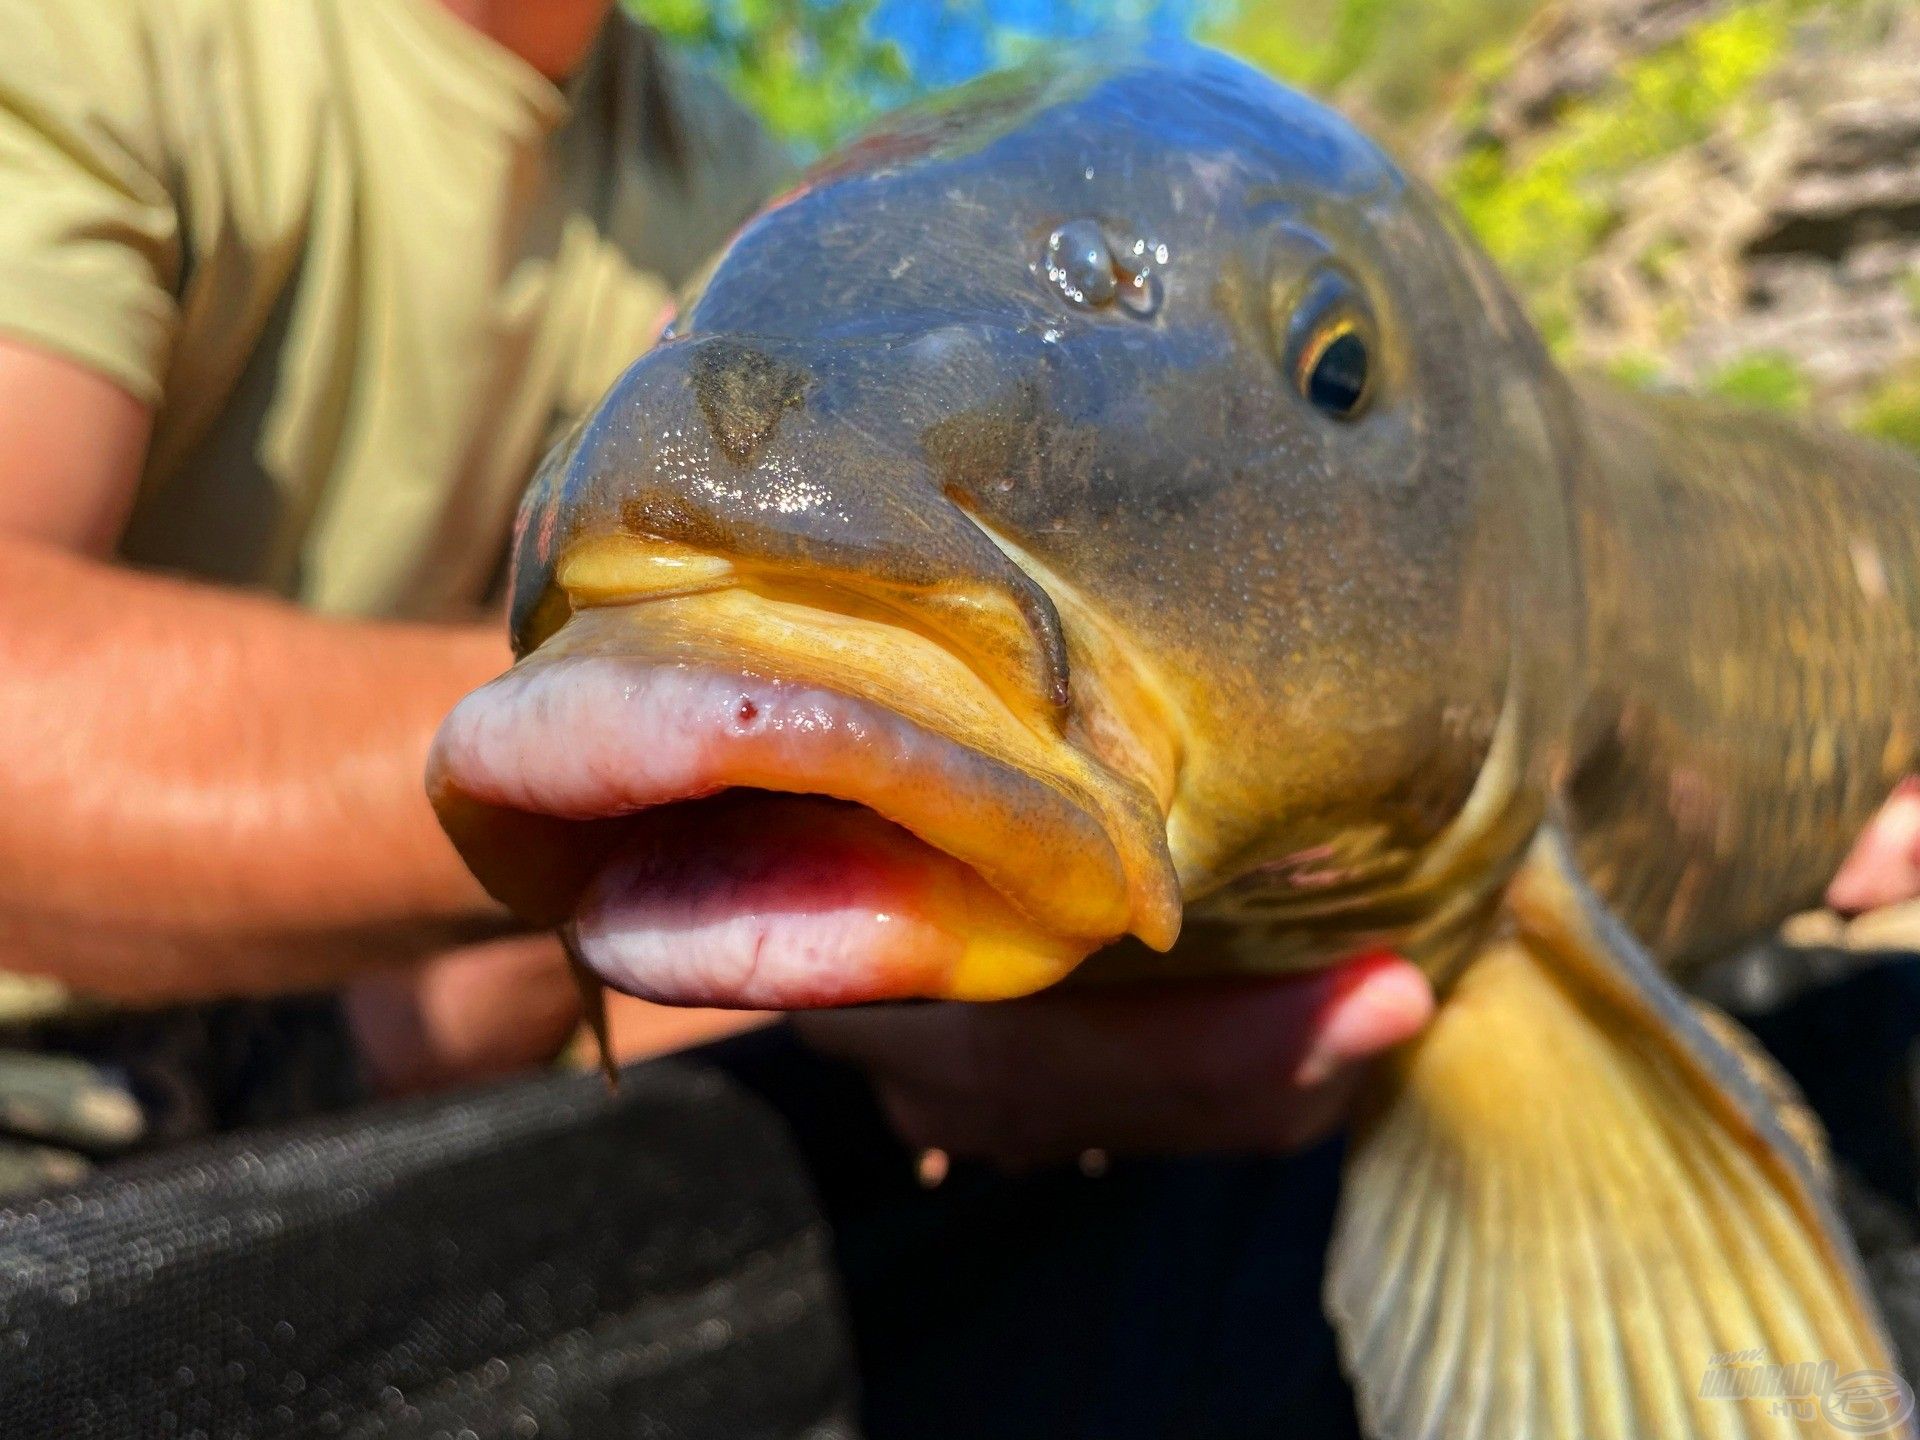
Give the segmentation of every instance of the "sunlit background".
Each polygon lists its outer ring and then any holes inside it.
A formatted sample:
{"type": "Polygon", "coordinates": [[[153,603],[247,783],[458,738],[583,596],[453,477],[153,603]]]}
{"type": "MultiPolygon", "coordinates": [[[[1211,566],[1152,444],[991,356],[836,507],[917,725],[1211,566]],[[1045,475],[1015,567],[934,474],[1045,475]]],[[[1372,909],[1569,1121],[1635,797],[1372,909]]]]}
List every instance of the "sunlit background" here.
{"type": "Polygon", "coordinates": [[[1920,82],[1920,0],[1187,0],[630,0],[641,14],[707,62],[803,154],[829,147],[878,111],[1048,48],[1115,30],[1161,37],[1183,33],[1238,53],[1276,76],[1334,99],[1455,202],[1525,296],[1545,334],[1567,358],[1642,385],[1680,384],[1775,408],[1816,411],[1920,448],[1920,82]]]}

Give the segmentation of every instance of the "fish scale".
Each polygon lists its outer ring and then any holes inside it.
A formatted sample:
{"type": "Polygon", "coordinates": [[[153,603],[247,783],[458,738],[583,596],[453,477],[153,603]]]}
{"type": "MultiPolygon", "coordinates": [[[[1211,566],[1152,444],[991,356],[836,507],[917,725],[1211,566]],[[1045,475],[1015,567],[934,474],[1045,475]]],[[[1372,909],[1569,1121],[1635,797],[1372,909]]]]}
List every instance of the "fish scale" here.
{"type": "Polygon", "coordinates": [[[1590,614],[1587,695],[1576,724],[1585,741],[1565,790],[1576,852],[1599,892],[1665,958],[1685,969],[1815,903],[1865,825],[1901,777],[1920,765],[1920,468],[1895,451],[1843,435],[1683,399],[1643,400],[1589,384],[1579,392],[1592,440],[1581,477],[1582,553],[1590,614]]]}

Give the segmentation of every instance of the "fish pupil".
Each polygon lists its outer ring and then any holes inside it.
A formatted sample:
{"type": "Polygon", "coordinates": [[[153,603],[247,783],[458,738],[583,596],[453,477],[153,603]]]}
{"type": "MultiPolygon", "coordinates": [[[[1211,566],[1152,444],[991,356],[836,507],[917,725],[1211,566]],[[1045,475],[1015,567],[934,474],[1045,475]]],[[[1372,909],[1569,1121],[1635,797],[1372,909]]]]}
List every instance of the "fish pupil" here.
{"type": "Polygon", "coordinates": [[[1337,418],[1349,418],[1357,412],[1366,393],[1370,362],[1366,342],[1358,333],[1349,330],[1336,336],[1321,349],[1306,377],[1306,397],[1319,409],[1337,418]]]}

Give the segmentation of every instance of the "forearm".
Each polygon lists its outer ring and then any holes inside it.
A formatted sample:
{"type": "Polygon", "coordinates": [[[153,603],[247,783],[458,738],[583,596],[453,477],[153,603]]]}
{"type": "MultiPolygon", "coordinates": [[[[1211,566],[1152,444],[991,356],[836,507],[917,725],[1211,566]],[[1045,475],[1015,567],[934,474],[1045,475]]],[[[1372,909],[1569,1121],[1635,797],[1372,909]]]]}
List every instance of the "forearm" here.
{"type": "Polygon", "coordinates": [[[492,632],[324,620],[273,601],[110,568],[35,545],[0,538],[0,967],[51,973],[77,989],[139,1000],[276,990],[327,983],[355,970],[417,957],[503,928],[503,918],[470,879],[439,832],[421,791],[420,774],[433,727],[462,694],[506,666],[505,644],[492,632]]]}

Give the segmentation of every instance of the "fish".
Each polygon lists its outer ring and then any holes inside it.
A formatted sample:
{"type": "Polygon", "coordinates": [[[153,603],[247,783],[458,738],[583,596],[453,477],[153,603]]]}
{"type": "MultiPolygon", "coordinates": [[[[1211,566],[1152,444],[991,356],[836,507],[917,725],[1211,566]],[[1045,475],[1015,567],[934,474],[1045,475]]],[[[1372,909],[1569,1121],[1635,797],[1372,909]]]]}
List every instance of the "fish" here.
{"type": "Polygon", "coordinates": [[[590,981],[669,1003],[796,1009],[922,998],[992,1002],[1059,986],[1297,973],[1388,950],[1422,967],[1441,999],[1434,1023],[1378,1066],[1353,1123],[1324,1295],[1370,1436],[1632,1440],[1915,1432],[1892,1346],[1835,1199],[1819,1127],[1759,1045],[1680,988],[1694,966],[1817,900],[1879,804],[1920,761],[1920,464],[1870,440],[1680,395],[1632,394],[1560,369],[1499,273],[1446,204],[1338,113],[1210,49],[1181,45],[1046,59],[906,109],[817,166],[729,242],[660,336],[538,470],[521,509],[511,567],[515,666],[456,707],[434,741],[427,786],[446,831],[485,888],[532,924],[557,926],[590,981]],[[1794,1385],[1742,1399],[1727,1356],[1767,1357],[1794,1385]]]}

